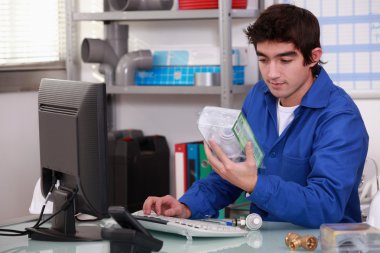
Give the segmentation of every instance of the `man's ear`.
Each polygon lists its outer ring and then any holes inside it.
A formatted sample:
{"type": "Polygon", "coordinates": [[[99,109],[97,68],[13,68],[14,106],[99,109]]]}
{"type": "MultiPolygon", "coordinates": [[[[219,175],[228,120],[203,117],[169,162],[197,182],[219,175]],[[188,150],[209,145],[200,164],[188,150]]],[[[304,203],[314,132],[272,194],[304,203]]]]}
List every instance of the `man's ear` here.
{"type": "Polygon", "coordinates": [[[322,55],[322,48],[318,47],[312,50],[312,54],[311,54],[313,61],[310,65],[312,67],[318,63],[322,55]]]}

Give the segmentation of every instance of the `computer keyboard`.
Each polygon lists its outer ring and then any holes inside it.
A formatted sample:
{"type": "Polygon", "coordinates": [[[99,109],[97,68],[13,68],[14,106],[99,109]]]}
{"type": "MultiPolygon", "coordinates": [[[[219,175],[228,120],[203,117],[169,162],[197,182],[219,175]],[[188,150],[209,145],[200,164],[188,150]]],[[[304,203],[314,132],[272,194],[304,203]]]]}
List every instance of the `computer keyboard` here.
{"type": "Polygon", "coordinates": [[[193,220],[173,217],[161,216],[154,213],[153,212],[149,215],[145,215],[142,210],[133,213],[133,215],[146,229],[158,231],[177,234],[182,235],[187,237],[187,239],[192,239],[192,237],[239,237],[246,236],[249,231],[245,229],[238,227],[221,224],[214,222],[207,221],[201,220],[193,220]]]}

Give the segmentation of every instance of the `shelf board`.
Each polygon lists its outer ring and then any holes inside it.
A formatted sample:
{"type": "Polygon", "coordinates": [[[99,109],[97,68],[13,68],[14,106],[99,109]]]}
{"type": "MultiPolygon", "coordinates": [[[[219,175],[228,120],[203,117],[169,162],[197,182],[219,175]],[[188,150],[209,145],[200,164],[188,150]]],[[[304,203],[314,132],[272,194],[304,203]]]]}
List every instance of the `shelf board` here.
{"type": "MultiPolygon", "coordinates": [[[[181,95],[195,95],[193,94],[202,95],[221,95],[221,86],[206,87],[184,86],[135,86],[130,86],[107,86],[107,93],[110,94],[155,94],[168,95],[172,94],[181,95]]],[[[246,94],[252,87],[252,85],[234,85],[232,88],[232,94],[246,94]]]]}
{"type": "MultiPolygon", "coordinates": [[[[159,11],[113,11],[98,13],[73,13],[73,21],[148,21],[171,20],[180,20],[203,19],[217,19],[219,16],[219,9],[205,10],[181,10],[159,11]]],[[[260,10],[254,9],[232,9],[231,12],[232,18],[254,18],[258,16],[260,10]]]]}

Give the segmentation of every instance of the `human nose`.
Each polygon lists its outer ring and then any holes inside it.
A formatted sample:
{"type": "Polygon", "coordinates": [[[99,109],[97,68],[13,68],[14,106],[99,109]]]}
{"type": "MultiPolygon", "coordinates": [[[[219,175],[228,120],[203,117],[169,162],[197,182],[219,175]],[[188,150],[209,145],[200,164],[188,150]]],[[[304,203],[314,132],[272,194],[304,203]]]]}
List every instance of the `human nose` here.
{"type": "Polygon", "coordinates": [[[279,72],[277,64],[275,61],[273,61],[269,63],[268,68],[268,77],[271,79],[275,79],[279,77],[279,72]]]}

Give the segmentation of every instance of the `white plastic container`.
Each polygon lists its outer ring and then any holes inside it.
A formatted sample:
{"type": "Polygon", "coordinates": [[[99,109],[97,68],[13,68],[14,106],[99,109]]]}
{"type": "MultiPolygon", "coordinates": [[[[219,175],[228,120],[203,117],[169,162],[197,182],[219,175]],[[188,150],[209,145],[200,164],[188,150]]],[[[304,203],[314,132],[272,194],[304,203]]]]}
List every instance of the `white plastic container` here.
{"type": "Polygon", "coordinates": [[[230,109],[218,107],[206,106],[201,112],[198,121],[198,127],[202,135],[207,142],[211,139],[215,141],[222,149],[230,159],[235,161],[245,159],[245,155],[241,148],[239,143],[234,134],[232,130],[233,126],[237,119],[240,113],[240,110],[230,109]]]}
{"type": "Polygon", "coordinates": [[[257,168],[261,166],[264,156],[264,154],[253,133],[246,119],[240,110],[219,107],[207,106],[201,111],[198,121],[198,127],[202,135],[207,143],[211,138],[218,144],[229,158],[234,161],[242,161],[246,159],[245,148],[248,142],[252,142],[253,152],[257,168]]]}

